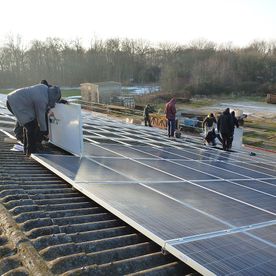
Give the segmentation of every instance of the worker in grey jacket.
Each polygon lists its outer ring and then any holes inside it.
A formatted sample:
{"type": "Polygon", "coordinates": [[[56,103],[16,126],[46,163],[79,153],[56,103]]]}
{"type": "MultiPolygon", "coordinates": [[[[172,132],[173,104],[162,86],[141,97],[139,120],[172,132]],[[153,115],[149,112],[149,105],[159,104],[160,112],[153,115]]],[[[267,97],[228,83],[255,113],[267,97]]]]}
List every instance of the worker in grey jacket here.
{"type": "Polygon", "coordinates": [[[23,132],[24,153],[28,156],[32,153],[36,153],[36,145],[39,138],[36,132],[36,126],[38,123],[40,130],[41,134],[47,136],[48,134],[47,123],[45,114],[49,111],[49,109],[54,107],[56,102],[60,100],[61,96],[61,92],[59,87],[54,86],[48,87],[43,84],[39,84],[32,86],[18,89],[10,93],[7,97],[7,106],[10,111],[14,114],[18,121],[23,127],[23,132]]]}

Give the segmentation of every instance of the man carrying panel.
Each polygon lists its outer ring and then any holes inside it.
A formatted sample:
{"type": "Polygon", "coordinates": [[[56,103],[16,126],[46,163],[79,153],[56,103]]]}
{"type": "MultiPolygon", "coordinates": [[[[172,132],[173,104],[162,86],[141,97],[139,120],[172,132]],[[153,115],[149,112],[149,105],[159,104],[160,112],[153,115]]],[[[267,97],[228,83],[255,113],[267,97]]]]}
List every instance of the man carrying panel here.
{"type": "Polygon", "coordinates": [[[10,93],[7,97],[7,108],[14,114],[18,121],[21,126],[23,126],[23,132],[24,154],[28,156],[32,153],[35,153],[37,150],[37,143],[41,138],[41,136],[48,136],[47,119],[46,115],[49,109],[54,107],[56,102],[60,100],[61,96],[61,92],[59,87],[53,86],[49,87],[43,84],[38,84],[33,86],[18,89],[10,93]],[[37,123],[40,130],[38,136],[37,131],[37,123]]]}

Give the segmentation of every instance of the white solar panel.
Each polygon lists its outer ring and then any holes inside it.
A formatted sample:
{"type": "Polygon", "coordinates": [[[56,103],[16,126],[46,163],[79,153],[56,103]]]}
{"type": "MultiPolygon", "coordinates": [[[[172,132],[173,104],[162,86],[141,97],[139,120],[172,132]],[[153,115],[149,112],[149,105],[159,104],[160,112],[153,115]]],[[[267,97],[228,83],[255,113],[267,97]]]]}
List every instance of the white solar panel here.
{"type": "Polygon", "coordinates": [[[67,151],[78,156],[82,156],[83,147],[82,128],[82,124],[81,109],[80,105],[72,104],[56,104],[56,106],[51,109],[48,122],[49,128],[49,135],[50,141],[54,144],[67,151]]]}

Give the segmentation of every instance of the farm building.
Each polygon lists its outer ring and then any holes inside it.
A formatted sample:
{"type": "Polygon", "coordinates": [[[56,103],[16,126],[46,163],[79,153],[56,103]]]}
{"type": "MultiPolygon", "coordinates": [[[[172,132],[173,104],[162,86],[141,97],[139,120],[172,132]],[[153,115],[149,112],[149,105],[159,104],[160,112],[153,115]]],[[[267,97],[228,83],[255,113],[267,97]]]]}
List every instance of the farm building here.
{"type": "Polygon", "coordinates": [[[107,81],[109,82],[93,83],[83,83],[80,85],[82,100],[88,102],[93,102],[100,103],[109,104],[112,97],[120,96],[121,94],[121,83],[116,82],[112,81],[107,81]]]}

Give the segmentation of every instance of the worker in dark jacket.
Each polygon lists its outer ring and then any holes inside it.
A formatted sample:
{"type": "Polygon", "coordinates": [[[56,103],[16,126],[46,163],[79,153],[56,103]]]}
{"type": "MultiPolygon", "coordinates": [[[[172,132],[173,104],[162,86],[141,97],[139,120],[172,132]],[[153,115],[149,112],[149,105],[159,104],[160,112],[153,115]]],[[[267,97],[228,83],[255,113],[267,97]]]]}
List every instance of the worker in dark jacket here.
{"type": "Polygon", "coordinates": [[[230,113],[230,112],[229,108],[226,108],[223,113],[219,118],[217,127],[219,132],[221,133],[222,139],[223,150],[229,150],[231,146],[231,141],[233,133],[234,128],[234,124],[232,116],[230,113]]]}
{"type": "Polygon", "coordinates": [[[144,117],[145,126],[147,126],[151,127],[151,123],[149,113],[150,115],[151,108],[149,104],[147,104],[144,109],[143,115],[144,117]]]}
{"type": "Polygon", "coordinates": [[[234,127],[235,125],[238,129],[239,128],[239,124],[238,120],[235,115],[235,111],[233,111],[232,110],[231,115],[233,119],[234,127]]]}
{"type": "Polygon", "coordinates": [[[28,156],[32,153],[35,153],[37,149],[36,147],[39,137],[36,132],[38,123],[40,131],[40,136],[48,136],[47,122],[45,114],[49,111],[49,109],[54,107],[56,102],[60,100],[61,96],[61,92],[59,87],[53,86],[49,87],[43,84],[38,84],[33,86],[18,89],[10,93],[7,97],[7,106],[9,110],[13,113],[18,120],[19,124],[23,126],[23,132],[24,154],[28,156]]]}

